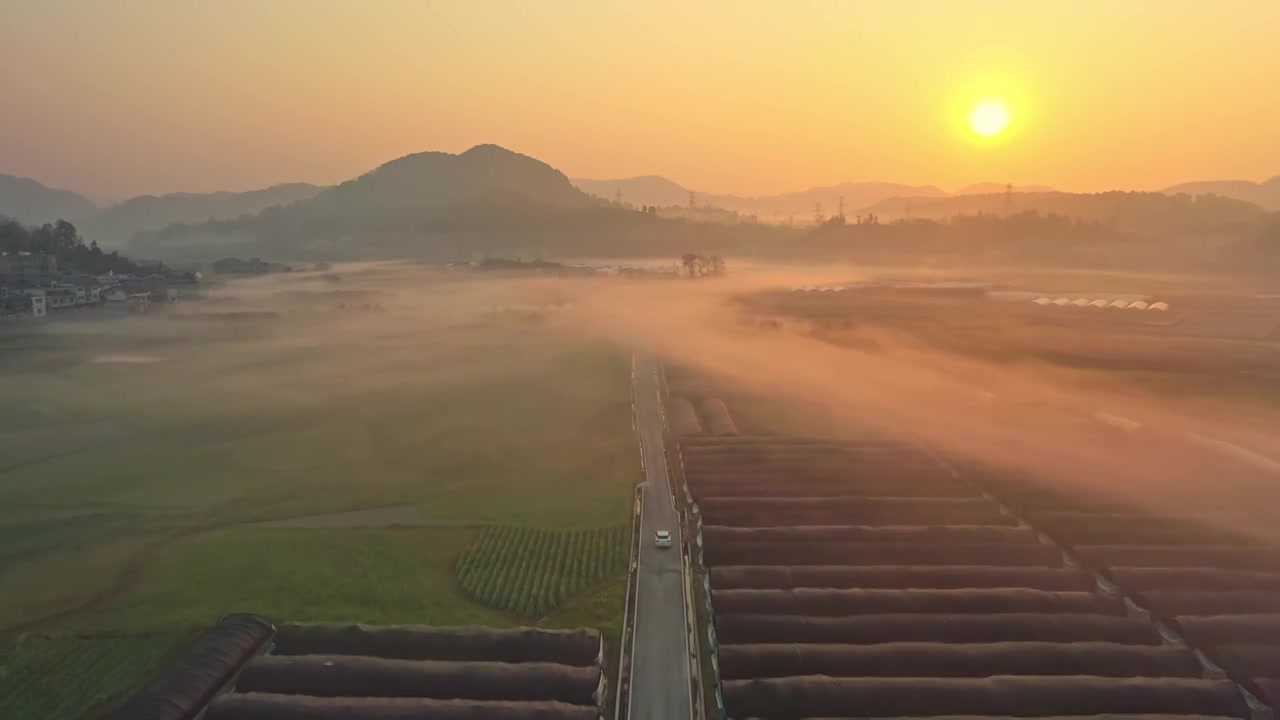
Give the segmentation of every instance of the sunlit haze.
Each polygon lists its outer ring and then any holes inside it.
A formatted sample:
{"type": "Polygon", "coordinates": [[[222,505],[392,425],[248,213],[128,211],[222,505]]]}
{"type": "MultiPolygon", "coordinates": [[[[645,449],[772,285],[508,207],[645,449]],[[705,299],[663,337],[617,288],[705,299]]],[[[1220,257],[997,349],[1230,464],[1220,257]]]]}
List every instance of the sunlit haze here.
{"type": "Polygon", "coordinates": [[[879,718],[1094,720],[1275,720],[1280,686],[1280,0],[656,0],[0,0],[0,489],[0,720],[245,720],[653,720],[879,718]]]}
{"type": "Polygon", "coordinates": [[[1280,68],[1275,42],[1280,2],[1255,0],[1230,3],[1142,0],[1107,3],[981,2],[749,2],[606,4],[584,1],[467,3],[409,0],[165,3],[148,0],[9,0],[0,7],[0,81],[5,115],[0,125],[0,170],[113,201],[139,193],[249,189],[286,181],[336,183],[408,152],[463,149],[489,141],[543,159],[573,177],[665,176],[703,192],[770,193],[850,180],[876,180],[955,187],[981,181],[1046,184],[1063,190],[1154,189],[1185,180],[1270,177],[1280,165],[1275,125],[1280,115],[1280,68]],[[974,143],[969,114],[977,103],[994,96],[1005,101],[1012,119],[997,143],[974,143]]]}

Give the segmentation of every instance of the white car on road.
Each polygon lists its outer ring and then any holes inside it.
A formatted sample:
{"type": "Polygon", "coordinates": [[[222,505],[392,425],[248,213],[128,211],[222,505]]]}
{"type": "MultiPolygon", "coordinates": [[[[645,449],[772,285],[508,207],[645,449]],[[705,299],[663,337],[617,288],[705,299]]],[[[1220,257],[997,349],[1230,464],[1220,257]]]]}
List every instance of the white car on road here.
{"type": "Polygon", "coordinates": [[[671,547],[672,543],[671,535],[670,531],[664,530],[658,530],[655,534],[655,546],[661,548],[671,547]]]}

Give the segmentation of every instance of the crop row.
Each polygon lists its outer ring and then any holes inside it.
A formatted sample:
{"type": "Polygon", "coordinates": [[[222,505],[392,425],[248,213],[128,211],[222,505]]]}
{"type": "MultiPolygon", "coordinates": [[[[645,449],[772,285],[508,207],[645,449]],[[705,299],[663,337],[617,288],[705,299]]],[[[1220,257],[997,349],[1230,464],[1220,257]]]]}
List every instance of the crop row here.
{"type": "Polygon", "coordinates": [[[481,603],[527,617],[539,617],[552,611],[570,596],[625,570],[629,554],[630,529],[625,525],[608,528],[564,531],[508,526],[486,527],[478,540],[461,555],[456,566],[457,579],[464,592],[481,603]]]}
{"type": "Polygon", "coordinates": [[[38,718],[52,720],[81,718],[92,712],[103,712],[117,705],[149,680],[165,660],[188,636],[179,634],[109,636],[41,635],[27,634],[0,644],[0,718],[38,718]]]}

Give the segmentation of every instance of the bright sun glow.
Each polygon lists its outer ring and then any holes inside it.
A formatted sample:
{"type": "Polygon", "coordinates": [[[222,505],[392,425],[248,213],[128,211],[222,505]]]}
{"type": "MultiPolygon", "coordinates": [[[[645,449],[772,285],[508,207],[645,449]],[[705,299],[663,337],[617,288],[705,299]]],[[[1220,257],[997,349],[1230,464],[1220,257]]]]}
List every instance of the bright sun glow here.
{"type": "Polygon", "coordinates": [[[1011,117],[1009,109],[1003,101],[994,99],[988,99],[977,104],[970,113],[969,123],[974,132],[984,137],[993,137],[1005,130],[1009,123],[1011,117]]]}

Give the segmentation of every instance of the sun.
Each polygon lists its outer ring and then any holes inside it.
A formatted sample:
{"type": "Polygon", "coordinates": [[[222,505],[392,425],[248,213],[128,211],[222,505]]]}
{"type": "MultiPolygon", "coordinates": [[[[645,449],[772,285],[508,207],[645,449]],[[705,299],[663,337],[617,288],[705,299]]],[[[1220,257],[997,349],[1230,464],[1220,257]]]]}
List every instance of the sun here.
{"type": "Polygon", "coordinates": [[[998,135],[1008,127],[1011,119],[1011,113],[1006,103],[998,99],[986,99],[975,105],[969,114],[969,124],[972,130],[980,136],[990,138],[998,135]]]}

